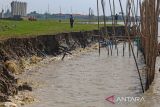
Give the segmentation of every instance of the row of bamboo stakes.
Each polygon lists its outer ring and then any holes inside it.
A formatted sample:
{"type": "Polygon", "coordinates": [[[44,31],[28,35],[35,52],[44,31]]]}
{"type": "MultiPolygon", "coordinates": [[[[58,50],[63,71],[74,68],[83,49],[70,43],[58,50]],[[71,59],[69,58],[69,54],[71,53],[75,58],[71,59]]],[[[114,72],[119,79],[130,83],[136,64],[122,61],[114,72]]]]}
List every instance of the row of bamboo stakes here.
{"type": "MultiPolygon", "coordinates": [[[[119,0],[119,4],[120,6],[123,19],[125,28],[125,36],[129,37],[128,38],[129,48],[129,53],[130,57],[132,52],[136,66],[138,73],[143,94],[146,91],[144,90],[148,90],[154,79],[155,73],[155,67],[157,54],[158,38],[158,20],[160,12],[160,0],[142,0],[144,1],[138,0],[125,0],[127,1],[126,10],[126,15],[124,15],[124,8],[122,5],[121,0],[119,0]],[[143,84],[139,68],[138,64],[134,50],[134,45],[131,43],[134,41],[132,41],[130,36],[130,32],[128,28],[131,28],[132,26],[133,30],[133,35],[138,38],[139,38],[140,43],[138,44],[137,49],[140,49],[144,56],[144,61],[146,65],[146,70],[145,68],[146,74],[146,78],[145,87],[143,84]],[[138,10],[140,14],[140,21],[138,21],[138,10]]],[[[113,2],[111,4],[111,0],[109,0],[110,9],[112,18],[112,26],[113,31],[111,36],[113,41],[117,39],[113,37],[116,36],[115,29],[115,21],[114,17],[115,13],[115,2],[116,1],[112,0],[113,2]]],[[[110,36],[108,34],[106,25],[105,6],[105,1],[103,0],[101,0],[102,9],[103,11],[104,27],[106,31],[104,35],[110,40],[110,36]]],[[[98,29],[100,30],[99,21],[99,0],[97,0],[98,29]]],[[[117,54],[118,56],[118,51],[117,44],[115,41],[115,47],[117,50],[117,54]]],[[[99,56],[100,54],[100,41],[99,43],[99,56]]],[[[109,55],[109,48],[112,49],[111,48],[111,46],[108,48],[108,53],[109,55]]],[[[100,39],[102,35],[99,35],[99,41],[100,39]]],[[[138,50],[137,51],[137,58],[138,56],[138,50]]],[[[111,54],[112,56],[112,50],[111,50],[111,54]]]]}
{"type": "Polygon", "coordinates": [[[141,39],[142,43],[141,45],[143,49],[142,52],[143,50],[146,66],[146,72],[147,76],[146,81],[146,90],[150,88],[149,87],[153,81],[154,80],[155,72],[156,59],[157,55],[158,43],[158,21],[160,10],[160,0],[144,0],[144,3],[143,1],[140,8],[141,18],[141,39]]]}

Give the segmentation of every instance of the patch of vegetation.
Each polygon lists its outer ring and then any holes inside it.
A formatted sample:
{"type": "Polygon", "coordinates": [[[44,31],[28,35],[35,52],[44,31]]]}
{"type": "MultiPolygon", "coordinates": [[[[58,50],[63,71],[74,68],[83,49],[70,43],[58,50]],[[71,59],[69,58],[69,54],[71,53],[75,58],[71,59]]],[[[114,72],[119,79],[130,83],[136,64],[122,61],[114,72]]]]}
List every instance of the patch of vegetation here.
{"type": "MultiPolygon", "coordinates": [[[[0,38],[18,37],[34,36],[38,35],[53,34],[64,32],[79,31],[87,31],[97,29],[97,25],[95,24],[83,24],[75,22],[74,28],[72,29],[71,29],[69,24],[69,20],[67,20],[60,22],[56,20],[46,20],[30,21],[25,20],[23,21],[18,21],[4,20],[0,20],[0,38]]],[[[102,24],[101,26],[103,26],[102,24]]]]}

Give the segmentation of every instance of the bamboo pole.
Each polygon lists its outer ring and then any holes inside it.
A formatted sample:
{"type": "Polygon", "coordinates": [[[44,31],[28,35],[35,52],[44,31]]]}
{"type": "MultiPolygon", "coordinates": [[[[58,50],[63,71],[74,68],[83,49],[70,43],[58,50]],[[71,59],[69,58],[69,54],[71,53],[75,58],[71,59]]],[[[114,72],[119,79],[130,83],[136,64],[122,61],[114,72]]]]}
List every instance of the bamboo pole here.
{"type": "Polygon", "coordinates": [[[144,52],[146,65],[147,66],[146,73],[146,90],[150,88],[149,87],[153,81],[154,80],[155,72],[155,66],[157,53],[156,53],[158,41],[158,19],[160,8],[159,10],[160,1],[158,0],[144,0],[142,3],[141,8],[140,6],[141,12],[141,31],[142,35],[140,36],[143,36],[141,40],[142,40],[142,48],[144,48],[144,52]]]}
{"type": "Polygon", "coordinates": [[[100,30],[99,32],[100,28],[100,24],[99,20],[100,22],[99,17],[99,1],[97,0],[97,11],[98,23],[98,30],[99,40],[99,44],[98,42],[99,46],[99,57],[101,52],[100,41],[100,37],[101,39],[100,34],[100,30]]]}
{"type": "MultiPolygon", "coordinates": [[[[131,47],[131,49],[134,59],[136,66],[138,74],[139,77],[142,90],[143,94],[144,93],[144,89],[141,76],[140,73],[137,61],[134,53],[133,46],[132,46],[130,37],[129,33],[127,29],[126,23],[123,13],[122,16],[123,14],[123,19],[125,26],[125,31],[128,37],[129,43],[131,47]]],[[[122,14],[123,12],[123,8],[122,7],[121,0],[119,0],[120,5],[121,9],[122,14]]]]}

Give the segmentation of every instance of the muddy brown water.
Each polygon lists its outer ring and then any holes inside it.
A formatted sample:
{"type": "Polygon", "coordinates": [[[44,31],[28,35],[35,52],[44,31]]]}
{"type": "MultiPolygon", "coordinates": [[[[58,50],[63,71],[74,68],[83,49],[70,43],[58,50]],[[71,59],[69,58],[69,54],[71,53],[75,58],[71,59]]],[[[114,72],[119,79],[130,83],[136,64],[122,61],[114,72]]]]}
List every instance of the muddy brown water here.
{"type": "MultiPolygon", "coordinates": [[[[160,72],[159,74],[157,68],[160,64],[160,57],[157,61],[156,74],[155,79],[150,89],[142,95],[142,92],[135,64],[133,58],[133,56],[129,57],[128,52],[128,48],[126,48],[124,58],[122,55],[122,44],[118,45],[119,49],[119,57],[114,49],[113,56],[109,55],[108,57],[105,47],[101,51],[101,56],[99,56],[97,50],[91,51],[93,52],[88,52],[77,57],[74,57],[70,59],[66,59],[63,61],[53,61],[47,64],[31,69],[31,71],[27,71],[20,77],[28,79],[41,84],[39,87],[34,89],[32,93],[39,101],[29,105],[25,105],[25,107],[159,107],[160,101],[160,83],[159,85],[160,77],[160,72]],[[125,103],[127,102],[112,104],[104,99],[112,95],[119,96],[144,97],[145,101],[138,103],[125,103]]],[[[139,53],[139,57],[137,58],[140,69],[144,67],[141,55],[139,53]]],[[[142,76],[143,82],[144,84],[144,77],[146,76],[142,76]]],[[[136,47],[134,47],[136,53],[136,47]]],[[[142,74],[143,74],[142,70],[141,70],[142,74]]]]}

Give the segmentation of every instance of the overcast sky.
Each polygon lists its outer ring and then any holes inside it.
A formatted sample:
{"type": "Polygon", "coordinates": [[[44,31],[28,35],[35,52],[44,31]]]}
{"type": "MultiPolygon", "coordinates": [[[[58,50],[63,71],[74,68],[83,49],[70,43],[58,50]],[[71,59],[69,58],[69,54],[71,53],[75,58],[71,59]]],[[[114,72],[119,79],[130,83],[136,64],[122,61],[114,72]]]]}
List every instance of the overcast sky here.
{"type": "MultiPolygon", "coordinates": [[[[32,11],[36,11],[40,13],[43,13],[48,11],[48,6],[49,8],[49,12],[52,13],[59,13],[60,9],[61,6],[62,13],[71,13],[71,9],[73,13],[86,14],[88,14],[89,8],[90,7],[94,10],[94,14],[97,14],[96,9],[96,2],[97,0],[16,0],[19,1],[24,1],[28,3],[27,11],[28,13],[32,11]]],[[[10,9],[10,3],[14,0],[0,0],[0,12],[3,7],[5,9],[8,8],[10,9]]],[[[109,5],[109,0],[105,0],[106,2],[106,14],[109,15],[110,15],[110,9],[108,3],[109,5]]],[[[116,8],[116,13],[119,13],[120,12],[119,1],[120,0],[115,0],[116,8]]],[[[123,7],[125,7],[126,4],[126,0],[121,0],[122,2],[123,7]]],[[[112,3],[113,0],[111,0],[112,3]]],[[[100,1],[102,0],[99,0],[100,1]]],[[[101,10],[101,7],[100,8],[101,10]]]]}

